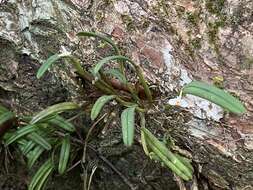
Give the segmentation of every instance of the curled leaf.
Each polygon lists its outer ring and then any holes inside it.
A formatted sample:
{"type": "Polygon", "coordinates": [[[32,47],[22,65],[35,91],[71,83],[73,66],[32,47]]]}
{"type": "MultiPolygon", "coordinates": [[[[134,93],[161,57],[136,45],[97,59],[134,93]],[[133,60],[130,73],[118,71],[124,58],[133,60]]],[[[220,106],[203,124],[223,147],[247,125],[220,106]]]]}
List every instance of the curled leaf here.
{"type": "Polygon", "coordinates": [[[96,119],[104,105],[111,100],[115,98],[115,95],[103,95],[105,96],[101,96],[100,99],[99,97],[93,106],[91,112],[91,119],[94,120],[96,119]]]}
{"type": "Polygon", "coordinates": [[[124,110],[121,115],[121,123],[122,129],[123,141],[126,146],[131,146],[133,144],[134,136],[134,126],[135,112],[135,108],[137,107],[131,107],[124,110]]]}
{"type": "Polygon", "coordinates": [[[190,94],[201,97],[214,103],[229,111],[234,113],[239,114],[246,112],[246,110],[242,103],[237,99],[230,94],[216,87],[203,82],[195,81],[194,81],[190,83],[183,88],[183,94],[190,94]]]}
{"type": "Polygon", "coordinates": [[[77,109],[79,108],[78,104],[71,102],[66,102],[62,103],[56,104],[47,108],[43,110],[33,117],[31,121],[30,120],[30,124],[34,124],[41,121],[42,120],[50,116],[51,115],[57,114],[62,112],[70,110],[77,109]]]}
{"type": "Polygon", "coordinates": [[[62,143],[60,154],[58,169],[59,174],[63,174],[65,171],[67,167],[68,162],[70,154],[70,148],[71,144],[70,143],[70,138],[68,134],[63,140],[62,143]]]}

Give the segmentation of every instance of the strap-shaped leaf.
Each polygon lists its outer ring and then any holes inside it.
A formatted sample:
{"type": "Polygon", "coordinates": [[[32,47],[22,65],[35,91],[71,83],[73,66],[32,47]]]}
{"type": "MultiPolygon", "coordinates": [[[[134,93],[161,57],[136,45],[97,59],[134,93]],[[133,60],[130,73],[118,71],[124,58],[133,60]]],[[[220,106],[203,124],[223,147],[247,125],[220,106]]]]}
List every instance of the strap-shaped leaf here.
{"type": "Polygon", "coordinates": [[[116,53],[116,54],[120,54],[120,52],[116,44],[109,38],[103,35],[93,32],[79,32],[77,35],[77,36],[82,37],[96,37],[106,42],[111,45],[116,53]]]}
{"type": "Polygon", "coordinates": [[[98,75],[98,74],[100,70],[105,64],[110,62],[111,61],[117,60],[118,61],[127,61],[131,63],[133,62],[128,58],[124,56],[118,55],[114,56],[109,56],[104,58],[97,63],[93,68],[93,73],[94,75],[98,75]]]}
{"type": "Polygon", "coordinates": [[[76,130],[73,124],[62,117],[58,115],[56,117],[48,121],[48,123],[55,125],[65,130],[70,132],[74,132],[76,130]]]}
{"type": "Polygon", "coordinates": [[[14,142],[22,137],[27,135],[28,134],[33,132],[37,130],[37,126],[33,125],[28,125],[19,129],[11,136],[5,141],[5,145],[7,146],[14,142]]]}
{"type": "Polygon", "coordinates": [[[27,155],[35,146],[37,144],[32,141],[27,141],[27,143],[23,146],[21,150],[24,155],[27,155]]]}
{"type": "Polygon", "coordinates": [[[96,119],[104,105],[111,100],[115,98],[115,95],[103,95],[105,96],[101,96],[100,99],[99,97],[93,106],[91,112],[91,119],[94,120],[96,119]]]}
{"type": "Polygon", "coordinates": [[[39,145],[43,147],[44,149],[49,150],[52,148],[49,142],[47,142],[47,140],[35,132],[32,133],[27,136],[27,137],[34,142],[39,145]]]}
{"type": "Polygon", "coordinates": [[[133,144],[134,138],[134,131],[135,109],[137,107],[131,107],[124,110],[121,115],[121,123],[122,129],[123,141],[126,146],[131,146],[133,144]]]}
{"type": "Polygon", "coordinates": [[[183,88],[183,93],[186,94],[190,94],[201,97],[214,103],[231,112],[239,114],[246,112],[246,110],[242,103],[237,99],[230,94],[216,87],[203,82],[195,81],[194,81],[190,83],[183,88]]]}
{"type": "Polygon", "coordinates": [[[40,190],[42,187],[44,183],[52,171],[53,171],[54,167],[54,166],[51,159],[50,159],[46,161],[38,170],[32,179],[31,183],[29,185],[28,190],[40,190]]]}
{"type": "Polygon", "coordinates": [[[39,69],[36,76],[37,76],[38,79],[40,79],[44,74],[51,66],[54,63],[58,60],[64,57],[70,57],[70,54],[66,53],[61,53],[63,54],[56,54],[49,57],[42,65],[39,69]]]}
{"type": "Polygon", "coordinates": [[[179,176],[183,178],[185,180],[190,180],[192,177],[192,172],[191,168],[189,168],[183,163],[170,151],[168,149],[163,142],[159,141],[149,130],[145,128],[141,128],[142,132],[143,131],[146,138],[146,141],[148,145],[157,156],[162,160],[164,164],[168,167],[179,176]]]}
{"type": "Polygon", "coordinates": [[[79,108],[78,104],[71,102],[66,102],[62,103],[56,104],[47,108],[43,110],[33,117],[31,121],[30,120],[30,124],[34,124],[41,121],[42,120],[47,117],[51,115],[57,114],[62,112],[70,110],[77,109],[79,108]]]}
{"type": "Polygon", "coordinates": [[[0,115],[0,128],[2,124],[3,124],[7,121],[15,117],[15,116],[12,112],[8,111],[9,112],[6,112],[0,115]]]}
{"type": "Polygon", "coordinates": [[[108,74],[118,79],[121,83],[126,84],[127,82],[127,80],[125,76],[121,73],[119,69],[110,69],[106,71],[103,73],[108,74]]]}
{"type": "Polygon", "coordinates": [[[68,162],[70,154],[70,145],[71,147],[70,138],[68,134],[63,140],[62,143],[60,154],[58,169],[59,174],[63,174],[65,171],[67,167],[68,162]]]}
{"type": "Polygon", "coordinates": [[[0,104],[0,114],[6,112],[10,111],[9,110],[0,104]]]}
{"type": "Polygon", "coordinates": [[[34,164],[38,159],[45,149],[44,148],[40,146],[36,146],[32,151],[31,150],[27,156],[28,158],[28,168],[31,169],[34,164]]]}

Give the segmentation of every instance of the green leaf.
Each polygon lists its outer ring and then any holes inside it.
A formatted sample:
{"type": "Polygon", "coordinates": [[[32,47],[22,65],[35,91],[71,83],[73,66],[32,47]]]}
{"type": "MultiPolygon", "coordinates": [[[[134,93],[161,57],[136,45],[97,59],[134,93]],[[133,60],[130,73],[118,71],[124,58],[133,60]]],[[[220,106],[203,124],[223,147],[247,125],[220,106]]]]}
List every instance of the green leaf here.
{"type": "Polygon", "coordinates": [[[126,146],[131,146],[133,144],[134,138],[134,130],[135,108],[137,107],[131,107],[124,110],[121,115],[121,123],[122,129],[123,141],[126,146]]]}
{"type": "Polygon", "coordinates": [[[33,149],[36,144],[32,141],[27,141],[27,143],[23,146],[21,150],[24,155],[26,155],[33,149]]]}
{"type": "Polygon", "coordinates": [[[42,120],[47,117],[51,115],[57,114],[68,110],[78,109],[79,108],[78,104],[71,102],[66,102],[62,103],[56,104],[45,109],[38,113],[38,114],[34,116],[30,122],[30,124],[34,124],[41,121],[42,120]]]}
{"type": "Polygon", "coordinates": [[[54,167],[54,166],[51,159],[50,159],[46,161],[38,170],[32,179],[31,183],[29,185],[28,190],[40,190],[42,187],[44,183],[52,171],[53,171],[54,167]]]}
{"type": "Polygon", "coordinates": [[[35,131],[38,129],[37,126],[33,125],[28,125],[19,129],[14,133],[13,134],[12,136],[5,141],[5,145],[7,146],[19,139],[24,136],[26,136],[26,135],[35,131]]]}
{"type": "Polygon", "coordinates": [[[77,33],[77,36],[82,37],[95,37],[99,38],[99,39],[104,41],[106,42],[113,47],[114,51],[118,54],[120,54],[120,52],[116,44],[109,38],[100,34],[93,32],[81,32],[77,33]]]}
{"type": "Polygon", "coordinates": [[[105,96],[101,96],[100,99],[99,97],[93,106],[91,112],[91,119],[94,120],[96,119],[104,105],[111,100],[115,98],[115,95],[103,95],[105,96]]]}
{"type": "Polygon", "coordinates": [[[44,149],[49,150],[52,148],[49,142],[47,142],[47,140],[35,132],[32,133],[26,136],[28,137],[28,138],[37,144],[43,147],[44,149]]]}
{"type": "Polygon", "coordinates": [[[58,60],[64,57],[70,57],[70,54],[66,53],[61,53],[63,54],[56,54],[49,57],[42,65],[39,69],[36,76],[37,76],[38,79],[40,79],[44,74],[50,67],[50,66],[58,60]]]}
{"type": "Polygon", "coordinates": [[[45,149],[44,148],[40,146],[36,146],[31,152],[29,152],[28,156],[27,154],[28,160],[28,168],[31,169],[34,164],[38,159],[45,149]]]}
{"type": "Polygon", "coordinates": [[[70,132],[74,132],[76,130],[73,124],[68,121],[62,117],[58,115],[56,117],[48,121],[48,123],[55,125],[65,130],[70,132]]]}
{"type": "Polygon", "coordinates": [[[99,72],[102,67],[102,66],[111,61],[117,60],[120,61],[127,61],[131,63],[133,62],[128,58],[124,56],[117,55],[115,56],[110,56],[106,57],[101,60],[95,65],[93,69],[93,73],[94,75],[98,75],[99,72]]]}
{"type": "Polygon", "coordinates": [[[119,69],[111,69],[106,71],[103,73],[108,74],[118,79],[121,83],[126,84],[127,84],[127,80],[123,74],[121,73],[119,69]]]}
{"type": "Polygon", "coordinates": [[[164,164],[184,180],[190,180],[192,177],[192,172],[193,172],[190,167],[189,169],[186,165],[178,159],[176,155],[175,155],[170,151],[168,149],[163,142],[159,141],[148,129],[142,127],[141,129],[144,133],[146,141],[152,152],[154,152],[164,164]]]}
{"type": "Polygon", "coordinates": [[[6,112],[10,111],[9,110],[0,104],[0,114],[6,112]]]}
{"type": "Polygon", "coordinates": [[[70,154],[70,147],[71,145],[70,140],[70,136],[68,135],[63,139],[60,153],[60,155],[58,169],[59,174],[63,174],[65,171],[67,167],[68,162],[70,154]]]}
{"type": "Polygon", "coordinates": [[[8,111],[9,112],[6,112],[0,115],[0,128],[1,126],[1,125],[8,121],[9,120],[14,118],[15,116],[12,112],[8,111]]]}
{"type": "Polygon", "coordinates": [[[203,82],[195,81],[193,81],[184,87],[182,92],[184,93],[182,94],[190,94],[201,97],[214,103],[229,111],[234,113],[239,114],[246,112],[246,110],[242,103],[237,99],[230,94],[216,87],[203,82]]]}

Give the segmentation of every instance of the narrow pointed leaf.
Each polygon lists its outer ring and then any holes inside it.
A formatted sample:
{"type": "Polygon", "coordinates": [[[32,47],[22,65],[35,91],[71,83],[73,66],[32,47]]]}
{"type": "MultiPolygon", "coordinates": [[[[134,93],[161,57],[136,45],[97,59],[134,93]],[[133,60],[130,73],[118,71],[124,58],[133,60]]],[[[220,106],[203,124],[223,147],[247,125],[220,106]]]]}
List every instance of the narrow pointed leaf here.
{"type": "Polygon", "coordinates": [[[27,136],[27,137],[34,142],[39,145],[43,147],[44,149],[49,150],[52,148],[49,142],[46,142],[48,141],[37,133],[35,132],[32,133],[27,136]]]}
{"type": "Polygon", "coordinates": [[[14,142],[22,137],[27,135],[28,134],[33,132],[37,130],[37,126],[33,125],[29,125],[24,127],[23,127],[19,129],[14,133],[13,134],[12,136],[5,141],[5,145],[7,146],[14,142]]]}
{"type": "Polygon", "coordinates": [[[10,111],[9,110],[0,104],[0,114],[6,112],[10,111]]]}
{"type": "Polygon", "coordinates": [[[61,58],[65,57],[69,57],[70,55],[71,54],[63,53],[61,54],[56,54],[49,57],[42,65],[39,69],[36,76],[37,76],[38,79],[40,79],[44,74],[51,66],[54,63],[61,58]]]}
{"type": "Polygon", "coordinates": [[[51,160],[52,159],[50,159],[46,161],[38,170],[32,179],[31,183],[29,185],[28,190],[40,190],[36,187],[39,186],[40,186],[40,185],[45,179],[45,175],[47,179],[47,177],[48,177],[52,170],[53,170],[54,166],[51,160]]]}
{"type": "Polygon", "coordinates": [[[246,110],[242,103],[237,99],[230,94],[216,87],[203,82],[195,81],[194,81],[190,83],[183,88],[183,93],[186,94],[191,94],[197,96],[198,96],[216,104],[229,111],[237,114],[241,114],[245,112],[246,112],[246,110]]]}
{"type": "Polygon", "coordinates": [[[118,79],[121,83],[126,84],[127,83],[127,79],[125,77],[119,70],[120,69],[112,69],[105,71],[105,74],[108,74],[118,79]]]}
{"type": "Polygon", "coordinates": [[[134,138],[134,132],[135,108],[137,107],[131,107],[124,110],[121,115],[121,123],[122,129],[123,141],[126,146],[131,146],[133,144],[134,138]]]}
{"type": "Polygon", "coordinates": [[[70,132],[74,132],[76,130],[73,124],[62,117],[58,115],[56,117],[48,121],[48,123],[55,125],[65,130],[70,132]]]}
{"type": "Polygon", "coordinates": [[[23,147],[22,149],[22,153],[25,155],[26,155],[34,148],[36,144],[32,141],[28,141],[23,147]]]}
{"type": "Polygon", "coordinates": [[[60,154],[58,169],[59,174],[63,174],[65,171],[67,167],[68,162],[70,154],[70,148],[71,144],[70,143],[70,138],[68,134],[63,140],[62,143],[60,154]]]}
{"type": "Polygon", "coordinates": [[[186,180],[188,180],[192,178],[192,172],[190,168],[189,168],[183,163],[170,151],[168,149],[163,142],[159,141],[148,129],[144,128],[140,129],[144,132],[146,139],[146,141],[148,145],[152,150],[164,163],[166,165],[174,172],[181,177],[186,180]]]}
{"type": "Polygon", "coordinates": [[[77,109],[79,108],[78,104],[71,102],[66,102],[62,103],[56,104],[47,108],[43,110],[33,117],[31,121],[29,122],[32,124],[34,124],[38,122],[51,115],[57,114],[62,112],[70,110],[77,109]]]}
{"type": "Polygon", "coordinates": [[[91,119],[94,120],[96,119],[104,105],[111,100],[115,98],[115,95],[103,95],[105,96],[101,96],[100,99],[99,97],[93,106],[91,112],[91,119]]]}
{"type": "Polygon", "coordinates": [[[27,157],[28,157],[28,168],[31,169],[34,164],[38,159],[45,149],[44,148],[40,146],[36,146],[31,152],[30,151],[27,157]]]}
{"type": "Polygon", "coordinates": [[[15,117],[15,115],[11,112],[7,111],[9,112],[6,112],[0,115],[0,128],[1,126],[1,125],[5,123],[7,121],[15,117]]]}
{"type": "Polygon", "coordinates": [[[132,63],[132,61],[128,58],[124,56],[117,55],[115,56],[109,56],[104,58],[97,63],[93,69],[93,73],[94,75],[98,75],[99,72],[102,67],[107,63],[111,61],[117,60],[120,61],[128,61],[132,63]]]}
{"type": "Polygon", "coordinates": [[[77,36],[82,37],[96,37],[106,42],[112,46],[114,50],[117,54],[120,54],[120,52],[116,44],[109,38],[103,35],[93,32],[79,32],[77,35],[77,36]]]}

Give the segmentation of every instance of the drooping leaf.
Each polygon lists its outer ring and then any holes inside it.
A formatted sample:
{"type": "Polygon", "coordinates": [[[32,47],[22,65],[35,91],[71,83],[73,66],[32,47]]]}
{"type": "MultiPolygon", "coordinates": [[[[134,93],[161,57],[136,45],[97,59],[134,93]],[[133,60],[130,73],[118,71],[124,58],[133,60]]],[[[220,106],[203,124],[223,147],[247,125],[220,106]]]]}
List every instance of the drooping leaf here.
{"type": "Polygon", "coordinates": [[[195,81],[194,81],[190,83],[183,88],[183,94],[191,94],[205,99],[216,104],[229,111],[234,113],[239,114],[246,112],[246,110],[242,103],[237,99],[230,94],[216,87],[203,82],[195,81]]]}
{"type": "Polygon", "coordinates": [[[42,187],[44,183],[52,171],[53,171],[54,167],[53,163],[51,159],[48,160],[41,166],[33,177],[31,183],[29,185],[28,190],[41,190],[42,187]]]}
{"type": "Polygon", "coordinates": [[[76,130],[73,124],[62,117],[58,115],[56,117],[48,121],[48,123],[55,125],[65,130],[70,132],[74,132],[76,130]]]}
{"type": "Polygon", "coordinates": [[[103,73],[108,74],[118,79],[121,83],[126,84],[127,83],[127,79],[125,77],[119,70],[120,69],[110,69],[106,71],[103,73]]]}
{"type": "Polygon", "coordinates": [[[96,37],[106,42],[111,45],[116,53],[116,54],[120,54],[120,52],[116,44],[109,38],[103,35],[93,32],[80,32],[76,34],[78,35],[76,36],[83,37],[96,37]]]}
{"type": "Polygon", "coordinates": [[[42,65],[39,69],[36,76],[37,76],[38,79],[40,79],[44,74],[51,66],[54,63],[58,60],[64,57],[68,57],[71,55],[67,53],[62,53],[60,54],[56,54],[49,57],[42,65]]]}
{"type": "Polygon", "coordinates": [[[43,147],[44,149],[49,150],[52,148],[52,147],[49,142],[46,142],[48,141],[37,133],[35,132],[28,134],[27,137],[34,142],[39,145],[43,147]]]}
{"type": "Polygon", "coordinates": [[[128,58],[124,56],[118,55],[114,56],[109,56],[104,58],[97,63],[93,68],[93,73],[94,75],[98,75],[99,72],[102,67],[107,63],[111,61],[117,60],[118,61],[127,61],[132,63],[132,61],[128,58]]]}
{"type": "Polygon", "coordinates": [[[62,143],[60,154],[59,161],[58,170],[59,174],[63,174],[65,171],[67,167],[68,162],[70,154],[70,148],[71,144],[70,143],[70,138],[68,134],[63,140],[62,143]]]}
{"type": "Polygon", "coordinates": [[[5,123],[7,121],[15,117],[15,116],[12,112],[8,111],[0,115],[0,128],[1,126],[1,125],[5,123]]]}
{"type": "Polygon", "coordinates": [[[148,146],[159,158],[164,164],[184,180],[190,180],[192,177],[192,168],[188,168],[188,165],[186,165],[178,159],[176,155],[175,155],[166,147],[164,143],[158,140],[149,130],[145,128],[141,128],[141,129],[144,133],[146,141],[148,146]]]}
{"type": "Polygon", "coordinates": [[[131,146],[133,144],[134,138],[134,131],[135,109],[137,107],[131,107],[124,110],[121,115],[121,123],[122,129],[123,141],[126,146],[131,146]]]}
{"type": "Polygon", "coordinates": [[[7,146],[14,142],[22,137],[27,135],[28,134],[36,131],[38,127],[35,125],[28,125],[19,129],[15,132],[14,132],[12,136],[9,137],[11,138],[6,139],[5,144],[7,146]]]}
{"type": "Polygon", "coordinates": [[[91,112],[91,119],[94,120],[96,119],[104,105],[111,100],[115,98],[115,95],[103,95],[105,96],[101,96],[100,99],[99,97],[93,106],[91,112]]]}
{"type": "Polygon", "coordinates": [[[77,109],[79,108],[78,104],[71,102],[66,102],[62,103],[56,104],[47,108],[43,110],[33,117],[31,121],[30,120],[30,124],[34,124],[41,121],[42,120],[47,117],[51,115],[57,114],[62,112],[70,110],[77,109]]]}
{"type": "Polygon", "coordinates": [[[31,169],[34,164],[38,159],[45,149],[44,148],[40,146],[36,146],[32,151],[30,151],[27,157],[28,157],[28,162],[27,164],[29,169],[31,169]]]}

